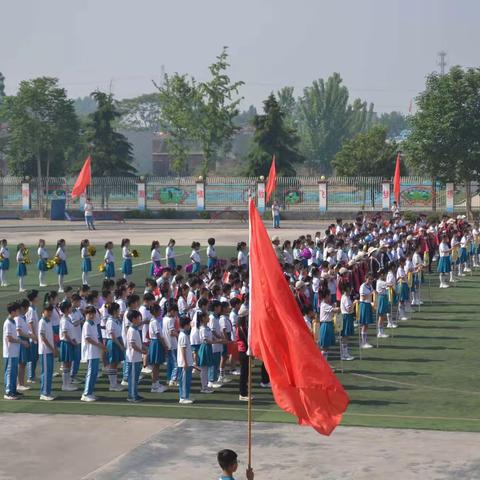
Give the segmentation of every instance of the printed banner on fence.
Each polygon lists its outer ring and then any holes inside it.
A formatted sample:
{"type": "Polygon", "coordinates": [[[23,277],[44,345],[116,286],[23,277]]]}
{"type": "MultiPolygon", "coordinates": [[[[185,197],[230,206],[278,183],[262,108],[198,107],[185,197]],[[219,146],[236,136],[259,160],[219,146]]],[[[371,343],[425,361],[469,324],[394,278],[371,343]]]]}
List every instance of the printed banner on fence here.
{"type": "Polygon", "coordinates": [[[29,183],[25,182],[27,183],[22,183],[22,210],[29,210],[30,208],[30,187],[29,183]]]}
{"type": "Polygon", "coordinates": [[[197,210],[204,210],[205,208],[205,196],[204,183],[202,182],[197,182],[196,186],[197,206],[197,210]]]}
{"type": "Polygon", "coordinates": [[[319,208],[320,212],[326,212],[327,210],[327,188],[328,190],[327,182],[321,181],[320,181],[318,185],[319,185],[319,208]]]}
{"type": "Polygon", "coordinates": [[[382,208],[385,212],[390,210],[390,182],[383,182],[382,185],[382,208]]]}
{"type": "Polygon", "coordinates": [[[263,182],[259,182],[257,188],[257,206],[258,210],[260,213],[264,213],[265,209],[265,183],[263,182]]]}
{"type": "Polygon", "coordinates": [[[454,183],[450,182],[446,184],[446,211],[450,213],[453,213],[454,209],[454,183]]]}
{"type": "Polygon", "coordinates": [[[138,207],[139,210],[145,210],[146,204],[145,200],[146,196],[145,187],[145,183],[142,182],[137,184],[137,191],[138,195],[137,199],[138,207]]]}

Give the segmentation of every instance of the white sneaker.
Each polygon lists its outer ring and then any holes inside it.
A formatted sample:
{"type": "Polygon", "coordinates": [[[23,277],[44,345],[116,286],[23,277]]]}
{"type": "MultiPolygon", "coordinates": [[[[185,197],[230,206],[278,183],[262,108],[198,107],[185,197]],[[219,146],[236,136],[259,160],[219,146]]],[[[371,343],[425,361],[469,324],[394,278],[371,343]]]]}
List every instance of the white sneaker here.
{"type": "Polygon", "coordinates": [[[211,382],[208,383],[208,388],[211,389],[217,389],[222,387],[222,385],[217,383],[211,382]]]}
{"type": "Polygon", "coordinates": [[[82,382],[76,378],[71,378],[70,383],[73,384],[79,384],[82,382]]]}
{"type": "Polygon", "coordinates": [[[473,271],[471,269],[467,267],[467,269],[466,267],[463,271],[467,273],[469,273],[473,271]]]}
{"type": "Polygon", "coordinates": [[[77,391],[78,389],[78,388],[72,385],[64,385],[66,386],[62,386],[61,390],[64,391],[70,392],[77,391]]]}
{"type": "Polygon", "coordinates": [[[351,361],[355,359],[356,358],[350,355],[346,355],[341,357],[341,360],[346,361],[351,361]]]}
{"type": "Polygon", "coordinates": [[[34,379],[27,379],[27,383],[31,384],[35,384],[36,382],[36,380],[34,379]]]}
{"type": "Polygon", "coordinates": [[[109,391],[114,392],[119,392],[124,391],[124,389],[121,385],[117,384],[113,386],[111,386],[109,387],[109,391]]]}
{"type": "Polygon", "coordinates": [[[172,380],[170,380],[168,384],[168,386],[173,387],[179,386],[178,385],[178,383],[176,381],[172,380]]]}
{"type": "Polygon", "coordinates": [[[377,335],[377,338],[389,338],[389,335],[381,332],[380,331],[377,335]]]}
{"type": "Polygon", "coordinates": [[[361,346],[362,349],[369,349],[374,347],[371,344],[367,343],[363,343],[361,346]]]}
{"type": "Polygon", "coordinates": [[[48,285],[46,284],[39,284],[39,287],[48,287],[48,285]]]}
{"type": "Polygon", "coordinates": [[[405,317],[401,317],[400,320],[403,321],[408,321],[408,317],[404,316],[405,317]]]}
{"type": "Polygon", "coordinates": [[[17,391],[21,392],[30,390],[30,387],[26,386],[18,385],[17,387],[17,391]]]}
{"type": "Polygon", "coordinates": [[[150,366],[149,366],[142,368],[141,373],[147,374],[151,374],[152,372],[152,370],[150,366]]]}
{"type": "Polygon", "coordinates": [[[207,389],[202,389],[201,388],[200,393],[205,394],[210,394],[214,393],[214,390],[213,389],[205,388],[207,389]]]}
{"type": "Polygon", "coordinates": [[[169,389],[167,388],[162,385],[157,385],[159,386],[153,387],[151,389],[151,393],[163,393],[169,389]]]}
{"type": "Polygon", "coordinates": [[[271,384],[269,383],[265,383],[261,382],[260,385],[261,388],[266,388],[264,389],[271,388],[271,384]]]}
{"type": "Polygon", "coordinates": [[[231,379],[230,379],[225,376],[220,376],[222,377],[219,377],[216,383],[223,384],[230,383],[231,381],[231,379]]]}
{"type": "Polygon", "coordinates": [[[124,386],[128,386],[128,381],[126,380],[122,380],[121,384],[119,385],[124,386]]]}
{"type": "Polygon", "coordinates": [[[82,396],[80,400],[84,402],[93,402],[97,401],[96,397],[95,397],[91,395],[82,395],[82,396]]]}
{"type": "MultiPolygon", "coordinates": [[[[247,396],[245,396],[239,395],[239,401],[246,401],[248,402],[250,398],[247,396]]],[[[251,396],[252,401],[254,398],[254,396],[251,396]]]]}
{"type": "Polygon", "coordinates": [[[1,287],[2,286],[3,287],[7,287],[10,285],[7,283],[2,283],[1,287]]]}
{"type": "Polygon", "coordinates": [[[64,290],[62,289],[58,289],[58,291],[56,292],[60,293],[64,293],[64,290]]]}
{"type": "Polygon", "coordinates": [[[11,394],[5,394],[3,398],[5,399],[3,400],[18,400],[19,398],[18,396],[11,394]]]}
{"type": "Polygon", "coordinates": [[[189,404],[193,404],[194,402],[194,400],[190,399],[181,399],[180,398],[179,403],[185,405],[189,404]]]}
{"type": "Polygon", "coordinates": [[[237,376],[241,375],[241,374],[240,370],[237,369],[232,371],[232,375],[237,376]]]}
{"type": "Polygon", "coordinates": [[[460,277],[464,277],[467,275],[465,273],[461,273],[457,275],[460,277]]]}
{"type": "Polygon", "coordinates": [[[40,398],[40,400],[45,401],[52,401],[56,398],[55,397],[48,395],[41,395],[40,398]]]}
{"type": "Polygon", "coordinates": [[[392,323],[388,323],[386,327],[387,328],[395,328],[393,324],[392,323]]]}
{"type": "Polygon", "coordinates": [[[19,289],[19,293],[21,293],[26,292],[26,289],[19,289]]]}

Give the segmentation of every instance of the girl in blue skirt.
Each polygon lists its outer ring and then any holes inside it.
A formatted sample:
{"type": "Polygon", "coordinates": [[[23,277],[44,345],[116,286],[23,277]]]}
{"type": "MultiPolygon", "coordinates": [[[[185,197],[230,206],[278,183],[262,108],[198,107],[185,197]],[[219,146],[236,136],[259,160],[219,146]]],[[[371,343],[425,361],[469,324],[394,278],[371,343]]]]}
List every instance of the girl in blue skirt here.
{"type": "Polygon", "coordinates": [[[384,269],[380,269],[378,273],[379,277],[376,282],[377,304],[377,338],[388,338],[389,334],[385,334],[384,329],[385,320],[390,311],[390,306],[388,296],[388,284],[386,280],[386,272],[384,269]]]}
{"type": "Polygon", "coordinates": [[[374,290],[372,284],[373,280],[373,276],[371,273],[367,273],[364,283],[360,287],[359,291],[360,297],[360,314],[359,323],[361,327],[361,343],[360,347],[365,349],[372,348],[372,345],[368,343],[368,326],[374,323],[372,308],[373,298],[373,292],[374,290]]]}
{"type": "Polygon", "coordinates": [[[151,314],[152,316],[148,325],[148,329],[150,341],[148,348],[148,363],[152,368],[152,382],[151,393],[164,393],[168,388],[161,384],[159,379],[160,377],[159,373],[160,367],[165,361],[165,352],[167,349],[165,341],[163,337],[162,314],[162,309],[158,303],[154,303],[150,309],[151,314]]]}
{"type": "Polygon", "coordinates": [[[159,242],[155,240],[155,241],[152,242],[151,247],[151,262],[150,271],[149,273],[150,277],[154,277],[154,273],[156,268],[159,269],[161,266],[161,261],[160,246],[159,242]]]}
{"type": "Polygon", "coordinates": [[[105,327],[106,331],[107,365],[107,373],[109,381],[109,391],[119,392],[123,390],[122,386],[118,384],[117,368],[120,363],[125,360],[125,348],[122,337],[122,323],[120,317],[120,307],[118,303],[113,302],[106,307],[108,316],[105,327]]]}
{"type": "Polygon", "coordinates": [[[201,343],[198,351],[197,360],[197,365],[200,369],[201,387],[200,392],[206,394],[213,393],[213,389],[208,387],[208,369],[214,365],[214,362],[212,348],[212,344],[214,343],[212,330],[208,327],[209,320],[208,315],[200,311],[196,313],[197,328],[199,331],[200,339],[201,343]]]}
{"type": "Polygon", "coordinates": [[[447,235],[443,235],[440,242],[439,247],[439,259],[438,263],[437,270],[439,274],[440,284],[439,288],[449,288],[450,286],[448,282],[448,274],[452,278],[451,254],[451,249],[448,243],[447,235]]]}
{"type": "Polygon", "coordinates": [[[172,268],[172,274],[175,274],[177,266],[175,256],[175,252],[174,248],[176,243],[174,239],[170,239],[166,248],[166,255],[168,267],[172,268]]]}
{"type": "Polygon", "coordinates": [[[16,274],[19,279],[19,292],[25,292],[24,283],[24,278],[27,274],[26,259],[26,255],[25,253],[26,249],[24,244],[20,243],[17,247],[17,252],[16,256],[17,266],[16,274]]]}
{"type": "Polygon", "coordinates": [[[340,308],[332,306],[332,296],[329,291],[327,294],[323,296],[320,307],[320,334],[319,345],[320,345],[322,354],[327,361],[328,359],[328,351],[330,347],[335,345],[335,336],[333,320],[333,315],[338,312],[340,312],[340,308]]]}
{"type": "Polygon", "coordinates": [[[396,266],[394,262],[391,262],[388,268],[388,272],[386,278],[386,282],[388,287],[388,291],[390,310],[387,314],[387,328],[397,328],[398,326],[394,320],[392,316],[393,306],[397,305],[396,284],[396,266]]]}
{"type": "Polygon", "coordinates": [[[25,386],[25,371],[27,364],[31,361],[30,352],[30,341],[31,335],[29,331],[26,319],[26,311],[28,310],[29,304],[28,300],[22,300],[20,303],[19,315],[14,318],[18,337],[23,341],[20,345],[20,350],[18,362],[18,380],[17,391],[22,392],[30,389],[30,387],[25,386]]]}
{"type": "Polygon", "coordinates": [[[47,285],[45,281],[45,273],[48,269],[47,268],[48,252],[46,248],[46,244],[44,239],[39,239],[37,252],[38,258],[37,267],[39,271],[39,287],[46,287],[47,285]]]}
{"type": "Polygon", "coordinates": [[[78,389],[71,382],[71,378],[70,374],[71,366],[75,356],[74,347],[76,344],[74,337],[73,326],[70,316],[72,309],[72,305],[70,301],[66,300],[60,304],[60,311],[62,312],[62,316],[60,320],[60,361],[62,364],[62,391],[75,391],[78,389]]]}
{"type": "Polygon", "coordinates": [[[64,276],[68,274],[68,270],[66,261],[67,257],[66,250],[66,243],[64,239],[60,239],[57,243],[57,248],[55,256],[57,265],[58,284],[59,286],[58,293],[64,293],[64,276]]]}
{"type": "Polygon", "coordinates": [[[104,274],[106,279],[111,279],[115,278],[115,260],[113,252],[114,244],[110,241],[105,244],[105,250],[106,250],[104,258],[105,270],[104,274]]]}
{"type": "Polygon", "coordinates": [[[354,357],[348,352],[348,343],[349,337],[354,336],[355,333],[354,328],[354,304],[351,297],[352,293],[352,288],[349,284],[345,283],[340,286],[342,295],[340,303],[340,310],[342,314],[343,326],[342,324],[340,351],[341,349],[341,359],[348,361],[354,360],[354,357]]]}
{"type": "Polygon", "coordinates": [[[8,247],[8,243],[6,239],[2,239],[0,243],[0,286],[4,287],[8,286],[6,277],[6,273],[9,269],[10,265],[10,255],[8,247]]]}
{"type": "Polygon", "coordinates": [[[82,240],[80,245],[81,257],[82,284],[83,285],[88,285],[88,275],[90,271],[91,273],[92,268],[91,257],[89,251],[89,240],[87,239],[82,240]]]}
{"type": "Polygon", "coordinates": [[[133,270],[132,261],[132,254],[130,250],[130,240],[126,238],[121,240],[122,256],[122,271],[124,279],[128,280],[128,276],[132,275],[133,270]]]}
{"type": "Polygon", "coordinates": [[[406,304],[408,303],[410,297],[410,293],[408,285],[407,273],[405,269],[405,258],[401,258],[398,265],[396,277],[397,279],[397,283],[398,305],[399,303],[398,309],[400,320],[404,321],[408,320],[406,308],[406,304]]]}
{"type": "MultiPolygon", "coordinates": [[[[195,274],[199,272],[200,270],[201,264],[201,260],[199,252],[200,248],[200,243],[195,241],[191,244],[192,251],[190,255],[191,262],[192,264],[191,273],[195,274]]],[[[209,259],[210,261],[210,256],[209,259]]]]}

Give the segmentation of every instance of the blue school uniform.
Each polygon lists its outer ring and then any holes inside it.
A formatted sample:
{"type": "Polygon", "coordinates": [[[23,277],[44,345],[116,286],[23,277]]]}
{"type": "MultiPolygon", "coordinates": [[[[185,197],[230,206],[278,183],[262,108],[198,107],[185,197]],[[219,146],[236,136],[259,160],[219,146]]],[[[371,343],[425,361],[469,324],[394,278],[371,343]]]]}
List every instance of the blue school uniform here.
{"type": "Polygon", "coordinates": [[[405,282],[400,282],[398,285],[398,294],[400,302],[405,302],[409,300],[410,296],[410,290],[408,284],[405,282]]]}
{"type": "Polygon", "coordinates": [[[438,273],[450,273],[452,270],[451,264],[451,260],[450,256],[441,256],[438,263],[437,270],[438,273]]]}
{"type": "Polygon", "coordinates": [[[386,294],[379,294],[377,298],[377,314],[380,315],[384,315],[390,312],[390,305],[388,299],[388,295],[386,294]]]}
{"type": "Polygon", "coordinates": [[[66,275],[68,274],[68,270],[67,265],[65,260],[60,260],[60,262],[57,266],[57,274],[60,275],[66,275]]]}
{"type": "Polygon", "coordinates": [[[367,302],[360,302],[360,313],[359,324],[362,325],[368,325],[374,323],[374,321],[372,311],[372,307],[371,303],[367,302]]]}
{"type": "Polygon", "coordinates": [[[73,344],[67,341],[61,339],[60,343],[59,356],[60,362],[70,363],[74,361],[75,357],[75,349],[73,344]]]}
{"type": "Polygon", "coordinates": [[[47,266],[46,260],[42,259],[39,259],[37,262],[37,268],[38,270],[43,272],[48,271],[47,266]]]}
{"type": "Polygon", "coordinates": [[[156,338],[151,339],[148,347],[148,363],[151,365],[159,365],[165,363],[165,352],[162,343],[156,338]]]}
{"type": "Polygon", "coordinates": [[[105,277],[108,278],[114,278],[115,276],[115,267],[113,262],[110,262],[105,265],[105,277]]]}
{"type": "Polygon", "coordinates": [[[131,258],[124,258],[122,262],[122,273],[125,275],[131,275],[133,271],[132,262],[131,258]]]}
{"type": "MultiPolygon", "coordinates": [[[[26,364],[31,361],[30,360],[30,348],[21,344],[20,343],[19,363],[22,364],[26,364]]],[[[25,341],[29,344],[29,339],[28,337],[20,336],[20,339],[25,341]]]]}
{"type": "Polygon", "coordinates": [[[19,263],[17,264],[16,275],[19,277],[23,277],[27,275],[27,269],[25,264],[23,263],[19,263]]]}
{"type": "Polygon", "coordinates": [[[213,354],[212,349],[212,345],[208,343],[202,343],[199,347],[197,357],[197,366],[202,367],[200,366],[205,366],[209,367],[213,366],[214,362],[213,354]]]}
{"type": "Polygon", "coordinates": [[[347,314],[343,314],[343,324],[341,334],[342,337],[348,337],[353,336],[355,332],[354,329],[354,315],[351,313],[347,314]]]}
{"type": "Polygon", "coordinates": [[[331,346],[335,345],[335,338],[334,327],[333,322],[329,321],[325,322],[321,322],[320,329],[320,338],[319,343],[322,348],[327,348],[331,346]]]}
{"type": "MultiPolygon", "coordinates": [[[[124,352],[112,339],[108,339],[106,344],[107,352],[107,360],[109,364],[117,364],[125,360],[125,356],[124,352]]],[[[123,343],[122,337],[116,339],[121,343],[123,343]]]]}

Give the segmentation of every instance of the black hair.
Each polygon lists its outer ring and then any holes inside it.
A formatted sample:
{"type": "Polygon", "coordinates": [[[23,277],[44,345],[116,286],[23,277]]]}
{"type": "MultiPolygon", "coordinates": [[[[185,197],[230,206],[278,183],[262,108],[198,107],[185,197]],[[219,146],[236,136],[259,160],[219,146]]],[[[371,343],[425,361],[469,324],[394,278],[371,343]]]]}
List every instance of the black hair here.
{"type": "Polygon", "coordinates": [[[145,301],[153,301],[155,300],[155,296],[152,293],[148,292],[144,294],[143,299],[145,301]]]}
{"type": "Polygon", "coordinates": [[[201,325],[202,320],[205,318],[205,314],[203,312],[199,311],[196,314],[196,325],[197,329],[199,329],[201,325]]]}
{"type": "Polygon", "coordinates": [[[46,305],[45,303],[42,309],[43,313],[45,311],[50,311],[50,312],[54,310],[54,306],[50,304],[46,303],[46,305]]]}
{"type": "Polygon", "coordinates": [[[191,320],[188,316],[182,316],[179,321],[180,325],[181,328],[185,328],[186,326],[190,324],[191,320]]]}
{"type": "Polygon", "coordinates": [[[140,301],[140,297],[138,295],[134,294],[133,295],[129,295],[126,300],[127,307],[129,307],[134,304],[140,301]]]}
{"type": "Polygon", "coordinates": [[[102,297],[105,298],[110,294],[111,294],[111,290],[109,289],[103,289],[102,292],[102,297]]]}
{"type": "Polygon", "coordinates": [[[113,315],[116,312],[120,310],[120,305],[117,303],[116,302],[112,302],[112,303],[108,305],[107,310],[107,311],[109,315],[113,315]]]}
{"type": "Polygon", "coordinates": [[[131,322],[133,322],[133,320],[139,317],[141,317],[141,313],[137,310],[131,310],[127,312],[127,319],[131,322]]]}
{"type": "Polygon", "coordinates": [[[131,240],[127,238],[123,238],[121,241],[121,247],[123,248],[126,244],[127,243],[131,242],[129,241],[131,240]]]}
{"type": "Polygon", "coordinates": [[[20,306],[18,302],[12,302],[7,305],[7,310],[9,314],[20,309],[20,306]]]}
{"type": "Polygon", "coordinates": [[[232,450],[228,449],[224,449],[220,451],[219,451],[217,455],[217,460],[220,467],[223,471],[224,471],[231,469],[237,462],[238,455],[232,450]]]}
{"type": "Polygon", "coordinates": [[[70,301],[66,300],[62,301],[59,307],[62,313],[64,313],[68,311],[71,307],[72,305],[70,301]]]}
{"type": "Polygon", "coordinates": [[[208,237],[207,243],[212,246],[215,245],[215,238],[211,237],[209,239],[208,237]]]}
{"type": "Polygon", "coordinates": [[[20,300],[20,306],[25,310],[27,310],[30,306],[30,302],[27,298],[20,300]]]}
{"type": "Polygon", "coordinates": [[[162,308],[157,302],[150,307],[150,313],[155,317],[159,315],[162,311],[162,308]]]}
{"type": "Polygon", "coordinates": [[[96,308],[92,305],[88,305],[90,306],[87,306],[85,310],[85,314],[96,314],[96,308]]]}
{"type": "Polygon", "coordinates": [[[28,300],[32,301],[37,298],[39,293],[38,290],[34,289],[31,289],[27,294],[27,296],[28,300]]]}
{"type": "Polygon", "coordinates": [[[221,302],[217,300],[213,300],[211,303],[211,307],[212,311],[216,308],[221,307],[221,302]]]}
{"type": "Polygon", "coordinates": [[[80,301],[82,299],[80,295],[78,293],[74,293],[71,298],[72,302],[75,301],[80,301]]]}

